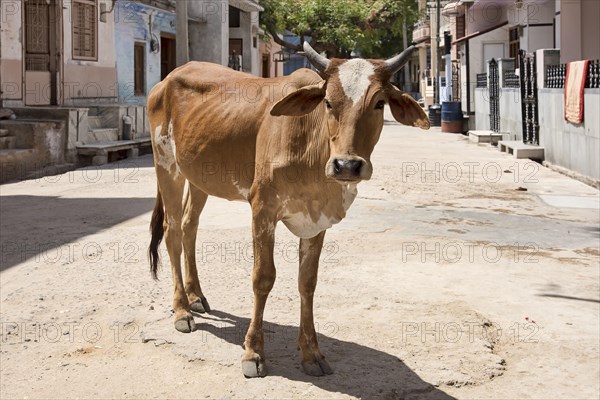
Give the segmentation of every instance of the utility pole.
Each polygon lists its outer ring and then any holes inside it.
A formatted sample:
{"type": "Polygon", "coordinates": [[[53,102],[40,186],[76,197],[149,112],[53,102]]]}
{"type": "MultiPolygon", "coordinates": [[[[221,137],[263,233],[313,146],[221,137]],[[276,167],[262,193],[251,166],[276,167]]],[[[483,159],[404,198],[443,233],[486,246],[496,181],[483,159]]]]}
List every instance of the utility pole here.
{"type": "Polygon", "coordinates": [[[436,0],[436,53],[435,51],[436,59],[436,68],[434,76],[435,76],[434,89],[434,104],[439,104],[440,100],[440,86],[439,82],[440,78],[439,74],[440,64],[440,44],[441,40],[440,36],[441,24],[441,0],[436,0]]]}
{"type": "Polygon", "coordinates": [[[188,23],[188,1],[184,0],[176,0],[176,36],[177,34],[176,43],[176,63],[178,67],[185,64],[189,61],[189,46],[188,23]]]}
{"type": "MultiPolygon", "coordinates": [[[[411,89],[410,80],[410,68],[411,64],[407,63],[404,67],[404,91],[406,92],[410,92],[412,88],[411,89]]],[[[406,17],[403,18],[402,26],[403,46],[403,50],[407,49],[408,45],[406,17]]]]}

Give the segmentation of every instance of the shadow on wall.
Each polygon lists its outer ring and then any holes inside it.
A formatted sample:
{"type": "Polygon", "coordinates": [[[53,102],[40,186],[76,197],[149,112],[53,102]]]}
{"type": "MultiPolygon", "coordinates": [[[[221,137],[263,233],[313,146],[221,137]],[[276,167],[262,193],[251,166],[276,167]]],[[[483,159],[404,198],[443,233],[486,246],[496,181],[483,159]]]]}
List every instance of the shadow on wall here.
{"type": "MultiPolygon", "coordinates": [[[[300,358],[296,349],[296,340],[298,336],[298,327],[265,322],[265,349],[270,376],[280,376],[293,381],[307,382],[332,393],[341,393],[358,398],[375,399],[394,399],[419,400],[423,399],[450,400],[455,399],[439,389],[424,381],[397,357],[388,353],[351,342],[339,340],[322,334],[317,334],[320,346],[334,370],[334,375],[319,377],[312,377],[303,373],[300,366],[300,358]],[[290,357],[293,353],[297,357],[290,357]]],[[[196,314],[196,333],[201,334],[210,334],[232,344],[241,345],[250,320],[224,312],[214,310],[209,314],[196,314]]]]}
{"type": "MultiPolygon", "coordinates": [[[[48,260],[56,259],[58,251],[69,253],[64,246],[86,236],[102,231],[122,222],[148,212],[153,208],[155,199],[151,198],[63,198],[59,197],[18,195],[18,196],[0,196],[0,272],[32,258],[48,260]]],[[[82,251],[83,244],[79,244],[78,252],[82,251]]],[[[67,257],[60,257],[63,263],[67,257]]]]}

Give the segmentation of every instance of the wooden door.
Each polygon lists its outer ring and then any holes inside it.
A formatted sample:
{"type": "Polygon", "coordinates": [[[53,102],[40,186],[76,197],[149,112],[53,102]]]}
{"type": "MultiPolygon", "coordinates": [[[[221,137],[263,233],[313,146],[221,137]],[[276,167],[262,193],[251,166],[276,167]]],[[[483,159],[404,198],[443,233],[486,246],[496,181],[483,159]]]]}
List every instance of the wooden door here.
{"type": "Polygon", "coordinates": [[[57,105],[58,81],[57,76],[59,72],[60,62],[60,45],[58,41],[60,37],[57,32],[59,15],[56,0],[29,0],[24,3],[24,29],[25,83],[25,105],[57,105]]]}
{"type": "Polygon", "coordinates": [[[176,41],[175,36],[165,33],[161,33],[161,44],[160,48],[161,54],[161,80],[165,78],[172,70],[176,68],[176,41]]]}

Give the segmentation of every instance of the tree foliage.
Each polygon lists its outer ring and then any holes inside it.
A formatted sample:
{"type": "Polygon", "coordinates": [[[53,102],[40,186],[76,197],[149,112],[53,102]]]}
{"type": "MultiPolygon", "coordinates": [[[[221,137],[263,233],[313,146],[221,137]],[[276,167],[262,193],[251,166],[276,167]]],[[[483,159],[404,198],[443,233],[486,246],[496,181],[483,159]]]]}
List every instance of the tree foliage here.
{"type": "Polygon", "coordinates": [[[348,58],[353,50],[365,58],[386,57],[402,50],[402,26],[405,21],[410,36],[411,28],[417,17],[417,0],[262,0],[260,4],[266,9],[261,14],[261,24],[264,30],[278,43],[290,49],[301,50],[299,46],[285,41],[277,35],[288,31],[303,39],[310,39],[310,43],[318,51],[327,51],[329,56],[348,58]]]}

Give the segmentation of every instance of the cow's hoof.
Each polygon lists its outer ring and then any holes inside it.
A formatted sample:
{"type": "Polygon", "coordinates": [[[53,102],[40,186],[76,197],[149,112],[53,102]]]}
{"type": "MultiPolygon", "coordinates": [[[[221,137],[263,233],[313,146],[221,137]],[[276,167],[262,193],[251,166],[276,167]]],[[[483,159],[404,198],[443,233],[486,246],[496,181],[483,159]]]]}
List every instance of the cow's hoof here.
{"type": "Polygon", "coordinates": [[[245,377],[248,378],[265,377],[267,374],[267,367],[265,362],[259,355],[255,355],[253,359],[247,360],[242,360],[242,370],[245,377]]]}
{"type": "Polygon", "coordinates": [[[306,361],[302,362],[302,367],[305,373],[311,376],[320,376],[333,374],[333,370],[325,359],[320,359],[312,361],[306,361]]]}
{"type": "Polygon", "coordinates": [[[209,304],[206,299],[202,298],[197,300],[191,304],[190,305],[190,309],[195,312],[200,313],[210,313],[211,310],[209,304]]]}
{"type": "Polygon", "coordinates": [[[195,324],[194,320],[192,316],[186,316],[184,317],[179,319],[175,321],[175,329],[180,332],[185,333],[189,333],[195,330],[195,324]]]}

